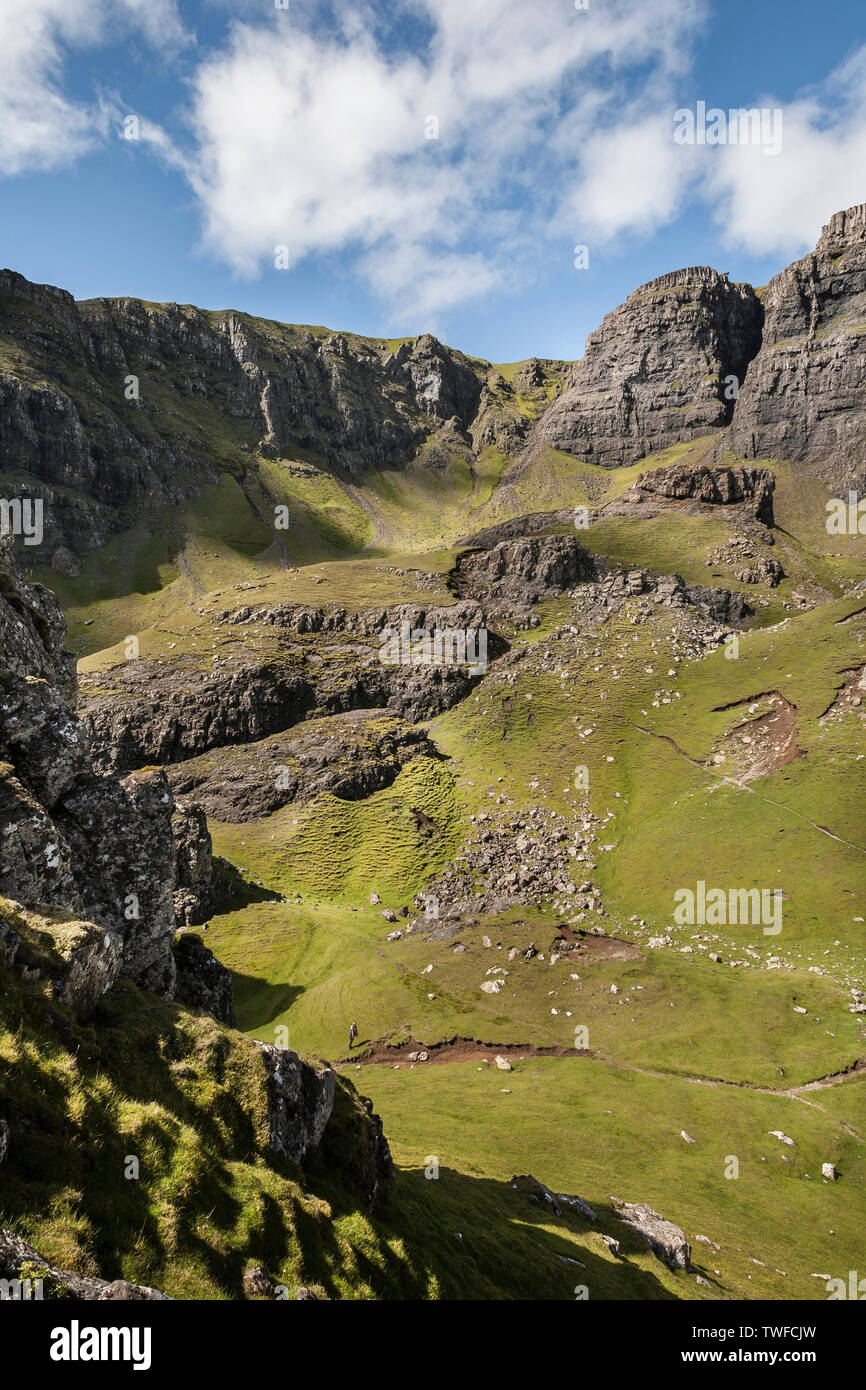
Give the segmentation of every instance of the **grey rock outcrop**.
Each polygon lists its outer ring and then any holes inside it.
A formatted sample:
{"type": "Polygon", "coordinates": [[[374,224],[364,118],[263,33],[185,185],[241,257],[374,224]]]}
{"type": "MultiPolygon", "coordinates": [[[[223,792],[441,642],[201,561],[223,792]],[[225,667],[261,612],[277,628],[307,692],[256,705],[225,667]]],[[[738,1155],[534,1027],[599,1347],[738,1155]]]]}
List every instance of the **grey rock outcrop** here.
{"type": "Polygon", "coordinates": [[[329,1066],[317,1071],[287,1047],[258,1043],[260,1054],[268,1079],[270,1148],[297,1163],[302,1163],[309,1153],[320,1144],[334,1106],[336,1075],[329,1066]]]}
{"type": "Polygon", "coordinates": [[[464,595],[495,603],[505,600],[532,602],[543,596],[570,588],[577,582],[594,578],[597,572],[593,558],[573,536],[525,537],[502,541],[489,548],[472,551],[460,557],[456,570],[456,583],[464,595]]]}
{"type": "Polygon", "coordinates": [[[682,1229],[662,1216],[647,1204],[632,1204],[611,1196],[611,1203],[619,1218],[643,1239],[657,1257],[672,1270],[689,1270],[691,1266],[691,1248],[682,1229]]]}
{"type": "MultiPolygon", "coordinates": [[[[221,746],[252,743],[285,731],[312,716],[326,717],[359,709],[379,708],[415,723],[442,713],[467,695],[477,678],[466,665],[382,660],[383,631],[471,631],[485,624],[480,605],[467,603],[440,608],[406,605],[354,615],[282,605],[268,609],[240,609],[226,616],[227,624],[246,627],[248,642],[232,645],[219,664],[206,669],[194,658],[131,661],[92,673],[82,680],[80,710],[98,771],[122,771],[146,765],[179,763],[221,746]],[[316,632],[326,635],[326,643],[309,640],[316,632]]],[[[487,646],[491,657],[506,646],[491,634],[487,646]]]]}
{"type": "Polygon", "coordinates": [[[133,1284],[123,1280],[108,1281],[90,1276],[83,1276],[50,1264],[16,1233],[7,1229],[0,1229],[0,1278],[20,1286],[7,1291],[6,1298],[35,1297],[32,1281],[42,1279],[44,1284],[41,1297],[79,1301],[168,1301],[169,1296],[154,1288],[133,1284]]]}
{"type": "MultiPolygon", "coordinates": [[[[260,819],[291,802],[306,802],[327,792],[343,800],[359,800],[391,784],[405,763],[419,756],[436,757],[436,750],[423,730],[407,724],[383,710],[356,710],[324,720],[307,721],[284,733],[247,745],[221,749],[167,768],[167,775],[177,794],[190,795],[211,816],[226,823],[260,819]]],[[[202,871],[205,883],[210,881],[210,871],[202,871]]],[[[196,916],[185,918],[188,924],[202,919],[196,916]]]]}
{"type": "Polygon", "coordinates": [[[146,514],[153,516],[196,496],[203,486],[217,482],[227,460],[216,466],[198,414],[203,406],[226,433],[234,477],[246,485],[246,457],[253,452],[295,460],[311,452],[328,467],[350,476],[369,468],[405,466],[437,431],[453,431],[458,448],[473,448],[466,429],[477,413],[486,368],[426,334],[401,344],[394,354],[385,341],[260,322],[244,314],[119,298],[76,302],[67,292],[0,270],[0,333],[11,345],[0,372],[0,475],[17,485],[13,495],[37,496],[44,501],[45,535],[32,557],[74,575],[81,558],[146,514]],[[72,388],[66,366],[76,372],[72,388]]]}
{"type": "Polygon", "coordinates": [[[707,267],[693,267],[659,277],[634,292],[588,336],[584,358],[574,365],[563,392],[544,414],[535,433],[544,444],[609,469],[630,464],[649,454],[720,429],[730,422],[735,404],[729,377],[741,384],[761,342],[762,305],[750,286],[730,283],[727,276],[707,267]]]}
{"type": "Polygon", "coordinates": [[[215,907],[212,841],[208,830],[206,812],[198,803],[175,799],[171,823],[176,859],[176,886],[173,897],[175,919],[179,928],[200,924],[215,907]]]}
{"type": "Polygon", "coordinates": [[[746,458],[781,458],[822,463],[837,482],[863,475],[866,464],[866,203],[835,214],[824,228],[815,251],[785,269],[768,283],[763,297],[765,317],[761,350],[754,360],[739,395],[729,435],[730,447],[746,458]]]}
{"type": "Polygon", "coordinates": [[[647,504],[669,502],[680,503],[685,502],[694,503],[701,507],[735,509],[735,515],[770,527],[774,525],[773,499],[775,476],[770,469],[747,466],[718,467],[677,464],[640,474],[635,485],[605,511],[605,515],[627,510],[628,503],[643,505],[645,515],[650,513],[647,504]]]}
{"type": "MultiPolygon", "coordinates": [[[[95,774],[87,730],[70,707],[74,686],[63,644],[64,625],[53,596],[24,579],[8,541],[0,541],[0,894],[27,907],[51,904],[92,925],[97,939],[122,943],[122,959],[112,946],[104,963],[144,987],[171,998],[176,978],[171,945],[176,926],[174,897],[180,872],[181,893],[202,895],[209,861],[209,838],[202,818],[188,808],[179,815],[180,842],[174,837],[172,791],[161,768],[144,768],[123,778],[95,774]]],[[[97,989],[96,956],[84,972],[97,989]]],[[[88,987],[83,980],[71,987],[84,998],[88,987]]],[[[83,956],[76,968],[76,979],[83,970],[83,956]]]]}

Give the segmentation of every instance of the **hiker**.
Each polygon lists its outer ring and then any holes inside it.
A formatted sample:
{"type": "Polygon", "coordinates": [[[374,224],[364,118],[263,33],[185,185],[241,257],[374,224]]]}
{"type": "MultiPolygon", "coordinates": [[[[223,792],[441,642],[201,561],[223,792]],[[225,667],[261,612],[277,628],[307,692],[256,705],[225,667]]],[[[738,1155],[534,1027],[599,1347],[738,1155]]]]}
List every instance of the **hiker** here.
{"type": "Polygon", "coordinates": [[[358,1029],[356,1023],[352,1022],[349,1031],[349,1050],[351,1050],[354,1041],[358,1035],[358,1029]]]}

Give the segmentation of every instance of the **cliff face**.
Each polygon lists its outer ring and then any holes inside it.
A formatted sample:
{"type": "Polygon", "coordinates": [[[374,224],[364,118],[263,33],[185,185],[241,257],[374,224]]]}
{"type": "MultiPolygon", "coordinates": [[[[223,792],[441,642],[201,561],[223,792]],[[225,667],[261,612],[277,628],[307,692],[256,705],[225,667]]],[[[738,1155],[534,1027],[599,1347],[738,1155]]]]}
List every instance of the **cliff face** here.
{"type": "Polygon", "coordinates": [[[188,306],[150,304],[134,299],[76,301],[63,290],[32,284],[9,270],[0,272],[0,455],[6,496],[11,488],[44,499],[45,541],[27,555],[32,562],[52,562],[59,571],[75,573],[75,559],[98,547],[144,512],[184,501],[226,469],[242,479],[251,454],[294,459],[309,452],[345,476],[368,468],[406,465],[421,444],[452,419],[463,431],[477,414],[485,370],[426,334],[391,351],[386,342],[276,324],[229,312],[207,312],[188,306]]]}
{"type": "Polygon", "coordinates": [[[762,308],[751,286],[735,284],[708,267],[698,267],[668,274],[636,290],[587,340],[585,357],[574,366],[567,388],[543,416],[537,432],[544,443],[587,461],[611,468],[634,463],[645,455],[718,430],[729,423],[735,404],[728,377],[741,382],[760,345],[762,308]]]}
{"type": "Polygon", "coordinates": [[[490,447],[515,460],[546,445],[608,468],[631,464],[649,454],[708,434],[746,459],[775,457],[827,464],[840,476],[853,476],[866,460],[866,423],[862,401],[866,364],[866,204],[834,215],[813,253],[776,275],[762,295],[704,266],[664,275],[637,290],[588,337],[585,356],[572,366],[532,359],[506,375],[425,335],[398,344],[320,329],[278,324],[239,313],[122,299],[76,302],[63,290],[32,284],[11,271],[0,272],[0,486],[4,497],[34,496],[44,501],[44,540],[28,549],[28,560],[74,576],[83,557],[129,526],[183,502],[227,471],[245,486],[259,457],[315,462],[350,483],[369,469],[407,467],[416,460],[441,471],[490,447]]]}
{"type": "MultiPolygon", "coordinates": [[[[192,873],[188,807],[176,806],[163,770],[149,767],[123,778],[97,776],[86,731],[68,702],[73,696],[73,682],[63,646],[64,623],[52,593],[23,579],[7,542],[0,542],[0,827],[0,895],[27,908],[49,905],[88,920],[123,943],[119,970],[138,984],[170,998],[175,990],[177,972],[172,946],[177,923],[175,893],[207,886],[192,873]]],[[[199,838],[205,838],[209,867],[209,837],[202,823],[199,838]]]]}
{"type": "Polygon", "coordinates": [[[786,458],[826,462],[840,479],[863,471],[866,459],[866,203],[836,214],[824,229],[815,251],[784,270],[769,282],[764,297],[765,322],[761,350],[751,366],[736,407],[729,436],[731,447],[746,458],[786,458]]]}
{"type": "Polygon", "coordinates": [[[718,435],[719,444],[748,459],[784,459],[824,465],[829,479],[840,485],[862,473],[866,462],[866,203],[836,214],[823,230],[815,251],[779,273],[759,295],[749,285],[734,285],[711,269],[700,267],[671,273],[638,289],[588,337],[585,357],[574,366],[565,390],[544,413],[533,439],[608,468],[633,463],[650,453],[705,435],[718,435]]]}

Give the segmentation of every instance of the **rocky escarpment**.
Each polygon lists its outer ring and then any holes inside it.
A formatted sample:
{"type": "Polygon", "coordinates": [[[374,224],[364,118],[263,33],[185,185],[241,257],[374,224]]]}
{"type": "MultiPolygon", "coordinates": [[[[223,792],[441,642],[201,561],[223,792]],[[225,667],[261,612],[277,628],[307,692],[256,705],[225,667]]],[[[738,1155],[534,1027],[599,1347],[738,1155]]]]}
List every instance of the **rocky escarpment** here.
{"type": "Polygon", "coordinates": [[[729,423],[735,406],[729,378],[741,384],[761,342],[762,307],[751,286],[729,283],[728,278],[707,267],[694,267],[660,277],[637,290],[588,337],[585,355],[574,367],[561,395],[544,414],[536,432],[536,441],[608,468],[632,464],[646,455],[718,430],[729,423]]]}
{"type": "Polygon", "coordinates": [[[726,507],[726,519],[739,524],[757,522],[766,528],[774,525],[773,500],[775,476],[770,469],[745,466],[721,467],[676,464],[639,475],[636,484],[603,510],[605,515],[634,514],[634,506],[640,506],[642,516],[653,515],[667,504],[679,504],[679,510],[698,511],[707,508],[726,507]]]}
{"type": "Polygon", "coordinates": [[[142,769],[125,778],[97,776],[86,731],[66,701],[71,689],[69,667],[62,649],[63,622],[53,594],[23,579],[7,541],[0,544],[0,895],[26,907],[50,904],[102,929],[102,935],[122,943],[121,973],[145,987],[170,997],[174,991],[176,969],[171,947],[176,928],[175,895],[181,854],[171,820],[176,808],[168,782],[160,769],[142,769]]]}
{"type": "Polygon", "coordinates": [[[28,557],[74,576],[86,555],[132,525],[161,518],[161,535],[170,549],[183,545],[171,510],[228,472],[246,489],[254,512],[263,517],[271,505],[256,459],[308,460],[348,481],[371,469],[420,465],[446,472],[493,449],[514,460],[514,475],[550,447],[611,469],[706,435],[746,459],[773,458],[822,463],[832,485],[860,476],[866,466],[863,335],[866,330],[866,203],[833,216],[814,251],[782,272],[760,293],[706,266],[666,274],[634,291],[588,338],[584,357],[573,365],[532,359],[507,373],[446,347],[427,334],[393,347],[382,340],[272,323],[237,313],[119,298],[77,302],[62,289],[32,284],[12,271],[0,271],[0,488],[5,496],[38,498],[44,505],[44,537],[28,557]]]}
{"type": "Polygon", "coordinates": [[[863,475],[866,464],[866,226],[866,203],[836,214],[824,228],[815,251],[786,268],[769,282],[763,296],[765,316],[762,345],[739,395],[729,435],[731,448],[746,458],[784,458],[825,463],[829,480],[839,483],[863,475]]]}
{"type": "Polygon", "coordinates": [[[539,598],[565,590],[579,582],[594,579],[597,573],[595,560],[573,536],[525,537],[501,541],[489,548],[475,550],[459,557],[454,574],[455,586],[462,595],[499,606],[503,600],[524,604],[537,602],[539,598]]]}
{"type": "MultiPolygon", "coordinates": [[[[289,605],[261,608],[242,607],[215,620],[229,631],[212,664],[204,666],[199,655],[179,653],[167,660],[135,659],[82,677],[79,707],[97,765],[103,770],[123,770],[151,763],[176,764],[221,746],[253,743],[290,728],[305,719],[326,717],[358,709],[382,709],[415,723],[444,711],[466,696],[479,676],[466,664],[383,659],[382,637],[389,632],[475,632],[485,622],[479,605],[468,603],[440,609],[410,605],[349,615],[340,610],[311,609],[289,605]]],[[[505,649],[505,644],[489,634],[488,655],[505,649]]]]}
{"type": "MultiPolygon", "coordinates": [[[[190,498],[228,468],[242,483],[252,455],[293,459],[313,454],[325,466],[347,476],[371,468],[405,466],[426,443],[451,427],[458,451],[473,449],[467,430],[478,412],[486,369],[428,335],[403,342],[395,353],[381,340],[268,323],[243,314],[210,312],[174,304],[155,305],[129,298],[77,302],[62,289],[33,284],[10,270],[0,272],[0,453],[4,495],[39,497],[44,503],[44,541],[31,549],[30,560],[53,564],[62,573],[77,573],[82,557],[131,524],[190,498]]],[[[484,406],[489,430],[499,407],[489,398],[484,406]]]]}
{"type": "MultiPolygon", "coordinates": [[[[458,559],[454,577],[458,591],[479,596],[487,594],[492,611],[523,627],[538,620],[525,614],[537,600],[570,590],[579,600],[582,614],[594,609],[600,614],[609,613],[629,596],[644,595],[663,607],[695,606],[715,622],[742,623],[752,611],[740,595],[723,588],[685,584],[678,575],[652,575],[643,570],[625,570],[587,552],[573,536],[550,536],[501,541],[487,549],[472,550],[458,559]]],[[[772,473],[756,470],[723,470],[732,477],[726,482],[680,470],[680,475],[659,478],[659,496],[676,497],[710,494],[720,505],[746,496],[745,509],[751,516],[753,507],[767,508],[764,486],[772,493],[772,473]],[[736,474],[756,474],[744,482],[736,474]]],[[[632,508],[644,500],[638,491],[634,494],[632,508]]],[[[647,481],[657,476],[648,473],[647,481]]]]}
{"type": "Polygon", "coordinates": [[[403,766],[418,756],[437,757],[437,752],[423,730],[411,726],[379,709],[354,711],[328,719],[307,721],[287,732],[256,743],[219,749],[166,769],[175,792],[192,797],[211,816],[222,822],[241,822],[264,818],[288,803],[305,803],[326,792],[344,800],[359,800],[391,784],[403,766]]]}

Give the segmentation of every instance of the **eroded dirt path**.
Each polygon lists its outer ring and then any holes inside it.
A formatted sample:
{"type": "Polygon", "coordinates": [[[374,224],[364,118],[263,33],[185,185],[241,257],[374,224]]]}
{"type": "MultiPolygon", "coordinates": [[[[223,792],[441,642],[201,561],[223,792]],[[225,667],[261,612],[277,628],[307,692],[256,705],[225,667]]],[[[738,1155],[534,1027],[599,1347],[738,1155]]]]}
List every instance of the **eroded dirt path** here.
{"type": "Polygon", "coordinates": [[[710,775],[714,779],[717,786],[731,786],[739,790],[755,796],[767,804],[804,822],[820,833],[862,854],[866,854],[866,847],[854,843],[836,834],[827,827],[819,824],[807,816],[782,803],[763,795],[753,786],[748,784],[748,779],[741,779],[722,772],[712,764],[692,757],[670,737],[630,721],[625,720],[631,727],[644,734],[668,745],[680,756],[693,766],[710,775]]]}
{"type": "Polygon", "coordinates": [[[354,1057],[344,1057],[338,1065],[352,1063],[366,1065],[413,1065],[423,1056],[422,1065],[464,1062],[475,1060],[486,1061],[493,1065],[497,1056],[513,1061],[536,1057],[589,1057],[593,1055],[590,1051],[561,1046],[502,1044],[486,1043],[464,1037],[456,1037],[436,1044],[426,1045],[410,1040],[400,1044],[390,1044],[385,1041],[376,1041],[365,1052],[354,1057]]]}

